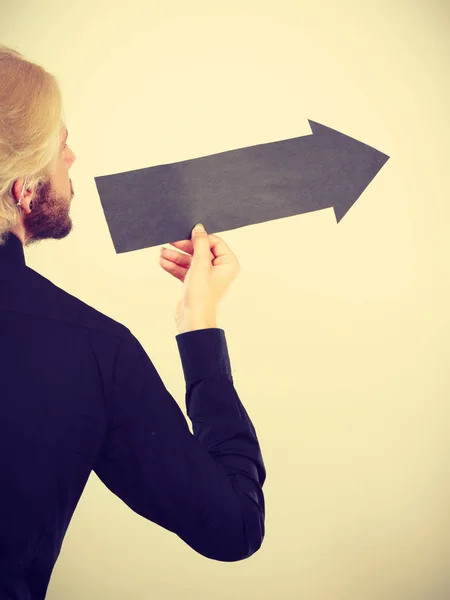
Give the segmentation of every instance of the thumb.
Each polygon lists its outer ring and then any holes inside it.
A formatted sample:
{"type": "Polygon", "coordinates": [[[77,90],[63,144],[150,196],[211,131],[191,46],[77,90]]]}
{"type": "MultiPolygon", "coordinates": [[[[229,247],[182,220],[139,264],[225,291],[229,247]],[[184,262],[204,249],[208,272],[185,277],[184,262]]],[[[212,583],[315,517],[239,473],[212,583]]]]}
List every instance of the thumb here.
{"type": "Polygon", "coordinates": [[[201,260],[208,258],[209,261],[210,246],[209,239],[206,231],[201,223],[195,225],[192,231],[192,240],[194,248],[194,259],[200,257],[201,260]]]}

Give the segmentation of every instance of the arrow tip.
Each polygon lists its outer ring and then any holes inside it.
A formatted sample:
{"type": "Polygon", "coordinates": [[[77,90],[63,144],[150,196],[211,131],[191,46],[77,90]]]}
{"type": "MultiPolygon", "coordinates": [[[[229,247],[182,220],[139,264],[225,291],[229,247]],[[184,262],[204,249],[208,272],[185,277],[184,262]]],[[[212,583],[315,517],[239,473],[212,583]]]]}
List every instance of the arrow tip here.
{"type": "Polygon", "coordinates": [[[336,174],[335,188],[337,193],[333,206],[338,224],[389,159],[387,155],[366,144],[312,120],[308,120],[313,134],[327,139],[326,143],[330,150],[333,149],[338,159],[339,170],[336,174]]]}
{"type": "Polygon", "coordinates": [[[390,157],[380,152],[361,143],[361,155],[353,157],[353,164],[352,173],[348,174],[349,180],[348,193],[338,199],[333,203],[333,207],[338,224],[347,213],[383,167],[390,157]]]}

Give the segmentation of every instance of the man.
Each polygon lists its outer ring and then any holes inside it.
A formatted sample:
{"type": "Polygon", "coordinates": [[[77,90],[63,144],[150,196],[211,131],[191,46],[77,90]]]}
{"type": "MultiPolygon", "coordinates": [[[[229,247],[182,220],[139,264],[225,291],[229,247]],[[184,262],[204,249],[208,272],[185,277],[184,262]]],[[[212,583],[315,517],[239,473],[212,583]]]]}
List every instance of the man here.
{"type": "MultiPolygon", "coordinates": [[[[25,264],[24,248],[43,239],[63,239],[73,229],[69,213],[74,193],[68,172],[76,157],[67,145],[67,128],[62,124],[59,150],[49,166],[49,178],[34,187],[19,172],[10,184],[2,179],[1,173],[16,171],[0,149],[0,190],[10,188],[12,198],[0,197],[0,224],[16,210],[21,211],[17,224],[7,232],[5,243],[0,246],[0,304],[2,385],[0,399],[0,599],[43,600],[69,524],[92,469],[105,485],[136,513],[174,533],[197,552],[211,559],[230,562],[248,558],[260,548],[264,537],[265,506],[262,489],[266,473],[255,429],[234,388],[224,330],[215,327],[188,332],[176,337],[186,383],[186,411],[193,424],[193,435],[176,401],[166,389],[151,360],[130,330],[59,288],[25,264]]],[[[0,111],[6,114],[8,76],[0,61],[0,79],[5,86],[0,91],[0,111]]],[[[13,126],[6,118],[0,121],[0,141],[8,136],[13,126]]],[[[17,81],[28,81],[18,76],[19,63],[11,71],[11,84],[17,92],[17,81]]],[[[24,84],[23,103],[30,102],[31,89],[24,84]]],[[[37,79],[49,76],[43,70],[34,73],[37,79]]]]}

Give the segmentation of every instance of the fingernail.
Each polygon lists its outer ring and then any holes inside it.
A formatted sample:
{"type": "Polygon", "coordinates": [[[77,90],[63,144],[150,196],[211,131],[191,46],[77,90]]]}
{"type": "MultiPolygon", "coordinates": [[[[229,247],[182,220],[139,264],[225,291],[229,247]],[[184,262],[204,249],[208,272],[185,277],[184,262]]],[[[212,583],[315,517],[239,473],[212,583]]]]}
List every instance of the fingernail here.
{"type": "Polygon", "coordinates": [[[196,230],[203,231],[205,231],[203,224],[199,223],[194,226],[195,231],[196,230]]]}

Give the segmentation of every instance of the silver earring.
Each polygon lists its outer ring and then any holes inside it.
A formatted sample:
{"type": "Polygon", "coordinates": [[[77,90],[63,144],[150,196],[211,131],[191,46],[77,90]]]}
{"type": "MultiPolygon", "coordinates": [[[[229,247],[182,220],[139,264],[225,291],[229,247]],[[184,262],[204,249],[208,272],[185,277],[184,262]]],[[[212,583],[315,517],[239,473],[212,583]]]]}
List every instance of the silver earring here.
{"type": "MultiPolygon", "coordinates": [[[[26,184],[26,177],[25,179],[22,190],[21,194],[21,198],[19,200],[16,204],[17,206],[21,207],[22,198],[23,194],[26,184]]],[[[32,204],[33,203],[30,203],[30,208],[32,204]]]]}
{"type": "MultiPolygon", "coordinates": [[[[33,202],[31,201],[29,206],[30,210],[30,212],[33,208],[33,202]]],[[[16,203],[16,205],[21,207],[21,203],[22,199],[20,199],[19,202],[16,203]]]]}

